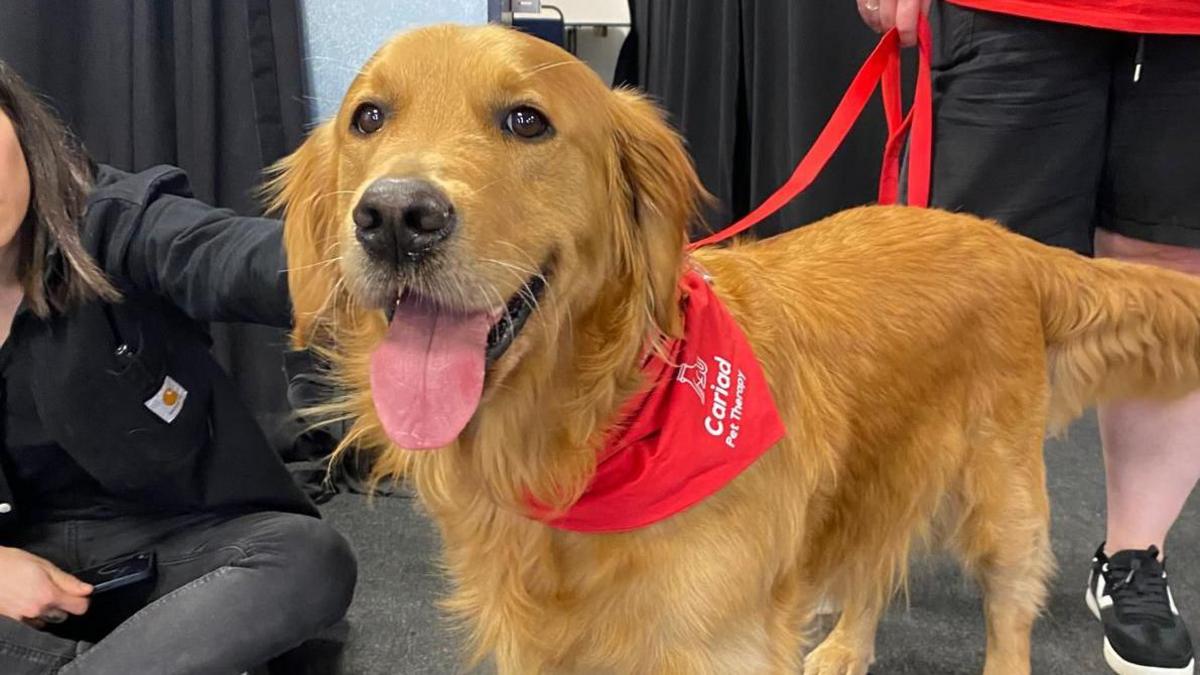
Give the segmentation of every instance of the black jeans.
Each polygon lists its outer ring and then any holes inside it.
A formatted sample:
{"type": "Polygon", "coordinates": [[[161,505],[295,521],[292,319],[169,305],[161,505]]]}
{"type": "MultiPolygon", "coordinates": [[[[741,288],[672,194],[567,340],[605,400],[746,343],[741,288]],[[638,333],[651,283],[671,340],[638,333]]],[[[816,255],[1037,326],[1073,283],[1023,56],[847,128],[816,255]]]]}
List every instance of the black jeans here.
{"type": "Polygon", "coordinates": [[[349,606],[356,581],[356,559],[344,538],[322,520],[297,514],[262,512],[247,514],[125,517],[110,520],[57,522],[28,527],[12,545],[49,560],[67,571],[78,571],[131,553],[154,550],[158,557],[156,580],[97,596],[82,620],[72,619],[46,633],[0,616],[0,673],[11,675],[58,673],[65,675],[192,674],[236,674],[258,667],[340,621],[349,606]]]}
{"type": "Polygon", "coordinates": [[[935,91],[932,204],[952,211],[965,211],[997,220],[1009,228],[1040,241],[1090,254],[1096,227],[1145,241],[1200,248],[1200,36],[1138,35],[1047,22],[962,8],[943,0],[935,4],[931,22],[934,30],[933,82],[935,91]],[[1135,83],[1135,63],[1144,63],[1135,83]]]}

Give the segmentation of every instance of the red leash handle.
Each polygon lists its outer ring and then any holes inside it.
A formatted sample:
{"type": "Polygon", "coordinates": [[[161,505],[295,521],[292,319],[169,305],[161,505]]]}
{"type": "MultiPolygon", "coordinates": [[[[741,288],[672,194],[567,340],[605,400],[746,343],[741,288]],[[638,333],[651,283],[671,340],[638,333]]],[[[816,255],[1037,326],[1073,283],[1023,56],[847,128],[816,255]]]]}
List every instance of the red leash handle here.
{"type": "Polygon", "coordinates": [[[932,134],[932,89],[930,69],[931,33],[927,20],[922,16],[918,28],[919,71],[913,106],[901,120],[900,47],[899,31],[893,29],[886,33],[858,72],[829,121],[808,152],[800,161],[790,178],[758,207],[735,223],[709,236],[688,245],[689,250],[721,242],[743,232],[777,211],[810,186],[836,151],[859,118],[877,87],[882,83],[882,93],[889,138],[884,152],[879,194],[879,203],[895,203],[897,199],[901,160],[906,139],[911,135],[908,180],[908,205],[924,207],[928,205],[930,178],[932,134]]]}
{"type": "Polygon", "coordinates": [[[897,127],[894,122],[900,108],[900,65],[898,48],[894,53],[894,58],[889,60],[882,85],[889,136],[884,154],[878,202],[882,204],[893,204],[897,202],[902,159],[906,138],[911,134],[909,146],[908,196],[907,205],[928,207],[930,189],[932,134],[932,90],[930,60],[931,50],[931,32],[927,19],[922,17],[918,26],[918,43],[919,61],[917,81],[913,104],[908,114],[897,127]],[[889,115],[888,108],[895,110],[889,115]]]}

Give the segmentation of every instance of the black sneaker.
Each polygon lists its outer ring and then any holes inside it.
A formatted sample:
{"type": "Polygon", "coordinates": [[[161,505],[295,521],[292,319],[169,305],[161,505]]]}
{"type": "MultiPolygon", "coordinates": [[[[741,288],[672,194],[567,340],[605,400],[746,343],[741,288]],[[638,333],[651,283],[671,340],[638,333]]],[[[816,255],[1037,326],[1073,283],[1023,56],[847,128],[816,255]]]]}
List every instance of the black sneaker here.
{"type": "Polygon", "coordinates": [[[1112,670],[1120,675],[1193,675],[1195,662],[1189,635],[1168,588],[1166,573],[1157,548],[1153,546],[1146,550],[1124,550],[1106,557],[1102,543],[1093,560],[1086,598],[1087,605],[1103,625],[1105,635],[1104,646],[1105,659],[1112,670]]]}

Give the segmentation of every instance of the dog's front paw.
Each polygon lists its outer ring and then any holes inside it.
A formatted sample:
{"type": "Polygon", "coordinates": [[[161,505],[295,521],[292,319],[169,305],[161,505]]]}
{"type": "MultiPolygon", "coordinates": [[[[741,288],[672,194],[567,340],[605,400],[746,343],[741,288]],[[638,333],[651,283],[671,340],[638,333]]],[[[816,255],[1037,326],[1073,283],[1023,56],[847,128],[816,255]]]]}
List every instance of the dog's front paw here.
{"type": "Polygon", "coordinates": [[[807,656],[804,665],[804,675],[867,675],[869,666],[872,659],[869,653],[846,646],[835,641],[826,640],[807,656]]]}

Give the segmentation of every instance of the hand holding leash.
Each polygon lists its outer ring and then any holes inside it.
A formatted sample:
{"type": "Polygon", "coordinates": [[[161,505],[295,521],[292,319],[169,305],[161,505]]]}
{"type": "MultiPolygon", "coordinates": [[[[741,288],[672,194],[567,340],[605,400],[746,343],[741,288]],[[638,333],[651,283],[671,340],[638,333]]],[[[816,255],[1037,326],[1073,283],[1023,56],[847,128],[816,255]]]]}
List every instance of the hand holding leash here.
{"type": "Polygon", "coordinates": [[[909,47],[915,45],[918,39],[918,25],[920,18],[928,15],[931,0],[856,0],[858,10],[865,23],[877,33],[883,33],[894,28],[898,30],[902,46],[909,47]]]}

